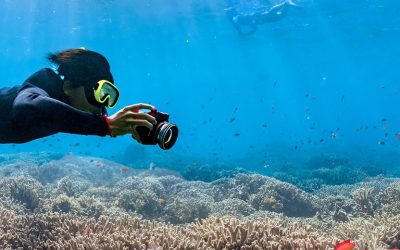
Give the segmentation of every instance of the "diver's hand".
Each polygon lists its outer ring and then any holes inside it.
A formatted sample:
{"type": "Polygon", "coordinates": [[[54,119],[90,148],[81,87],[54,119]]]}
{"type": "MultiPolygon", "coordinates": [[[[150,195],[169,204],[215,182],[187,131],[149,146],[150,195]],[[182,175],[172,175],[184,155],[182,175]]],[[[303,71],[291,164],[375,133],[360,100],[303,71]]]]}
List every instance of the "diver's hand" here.
{"type": "Polygon", "coordinates": [[[120,110],[116,113],[108,118],[109,120],[111,136],[118,136],[128,134],[132,134],[136,140],[140,141],[139,135],[136,130],[136,127],[141,126],[148,127],[150,132],[156,123],[156,119],[152,116],[146,113],[141,112],[137,112],[138,110],[143,109],[155,110],[155,107],[149,104],[138,103],[133,105],[127,106],[120,110]]]}

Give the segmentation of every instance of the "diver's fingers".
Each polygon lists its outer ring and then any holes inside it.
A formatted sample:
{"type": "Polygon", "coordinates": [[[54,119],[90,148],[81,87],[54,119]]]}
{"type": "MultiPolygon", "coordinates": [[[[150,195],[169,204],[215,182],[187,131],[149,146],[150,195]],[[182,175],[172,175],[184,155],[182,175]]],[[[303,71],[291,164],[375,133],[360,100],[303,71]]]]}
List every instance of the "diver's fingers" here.
{"type": "Polygon", "coordinates": [[[137,103],[139,104],[135,104],[128,106],[124,107],[123,110],[123,111],[127,112],[128,111],[134,111],[138,110],[143,109],[155,110],[156,108],[153,106],[149,104],[141,103],[137,103]]]}
{"type": "Polygon", "coordinates": [[[128,112],[124,115],[126,119],[131,119],[146,120],[154,124],[156,124],[156,118],[146,113],[138,113],[132,112],[128,112]]]}
{"type": "Polygon", "coordinates": [[[153,128],[153,126],[149,121],[145,120],[129,119],[127,119],[126,122],[129,123],[129,124],[133,130],[137,128],[135,127],[142,126],[146,127],[150,129],[150,132],[153,128]]]}
{"type": "Polygon", "coordinates": [[[133,137],[140,143],[141,143],[140,136],[138,132],[134,129],[132,132],[133,137]]]}

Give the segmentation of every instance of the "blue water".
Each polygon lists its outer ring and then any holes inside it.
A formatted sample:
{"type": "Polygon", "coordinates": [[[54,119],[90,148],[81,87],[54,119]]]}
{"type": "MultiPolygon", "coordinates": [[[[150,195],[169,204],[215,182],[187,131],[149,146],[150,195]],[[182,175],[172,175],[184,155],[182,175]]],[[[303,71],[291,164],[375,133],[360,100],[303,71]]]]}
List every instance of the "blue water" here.
{"type": "MultiPolygon", "coordinates": [[[[264,172],[287,163],[297,164],[320,154],[344,156],[358,164],[379,164],[388,168],[399,166],[400,142],[396,137],[400,130],[399,106],[400,102],[400,48],[400,2],[395,0],[370,1],[366,0],[344,1],[325,0],[303,1],[304,8],[291,10],[282,20],[260,26],[257,32],[243,40],[232,26],[225,13],[228,3],[223,1],[168,0],[129,1],[97,0],[71,1],[7,0],[0,3],[1,87],[20,84],[33,72],[49,65],[45,58],[47,53],[83,46],[107,56],[115,81],[122,93],[118,105],[108,113],[112,114],[124,106],[141,102],[154,104],[160,111],[169,112],[171,122],[178,124],[181,134],[175,147],[166,152],[153,145],[131,151],[141,158],[140,150],[145,150],[149,158],[157,155],[162,164],[180,167],[179,160],[186,162],[204,162],[233,165],[264,172]]],[[[128,148],[138,144],[128,136],[116,138],[60,134],[21,145],[0,145],[0,153],[51,151],[65,153],[71,151],[77,154],[100,156],[122,161],[127,159],[122,156],[128,148]]]]}

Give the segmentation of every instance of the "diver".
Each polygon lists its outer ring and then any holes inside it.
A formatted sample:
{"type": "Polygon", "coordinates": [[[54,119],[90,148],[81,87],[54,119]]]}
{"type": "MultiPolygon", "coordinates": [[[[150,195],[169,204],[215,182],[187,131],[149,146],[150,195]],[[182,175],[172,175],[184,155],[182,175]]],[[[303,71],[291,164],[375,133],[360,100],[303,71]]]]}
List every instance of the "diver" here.
{"type": "Polygon", "coordinates": [[[24,143],[61,132],[86,135],[109,136],[114,137],[129,134],[141,144],[156,144],[160,139],[167,140],[167,147],[171,147],[175,142],[177,134],[177,128],[172,124],[168,123],[168,115],[157,111],[153,105],[141,103],[127,106],[109,117],[105,108],[111,108],[115,106],[119,97],[119,91],[115,85],[108,61],[102,54],[82,48],[65,50],[57,53],[50,53],[47,58],[55,67],[41,69],[26,79],[22,85],[0,89],[0,143],[24,143]],[[148,113],[142,112],[141,109],[152,110],[148,113]],[[162,137],[156,137],[161,133],[162,137]],[[157,133],[154,131],[157,126],[157,133]]]}
{"type": "Polygon", "coordinates": [[[275,5],[268,9],[267,10],[265,6],[254,9],[254,12],[250,13],[243,14],[238,12],[237,8],[231,7],[226,9],[227,13],[226,13],[230,21],[235,28],[241,36],[247,36],[252,34],[258,30],[258,25],[278,21],[282,19],[286,15],[288,11],[291,6],[300,7],[291,0],[286,0],[283,2],[275,5]],[[248,31],[244,31],[243,26],[251,27],[248,31]]]}

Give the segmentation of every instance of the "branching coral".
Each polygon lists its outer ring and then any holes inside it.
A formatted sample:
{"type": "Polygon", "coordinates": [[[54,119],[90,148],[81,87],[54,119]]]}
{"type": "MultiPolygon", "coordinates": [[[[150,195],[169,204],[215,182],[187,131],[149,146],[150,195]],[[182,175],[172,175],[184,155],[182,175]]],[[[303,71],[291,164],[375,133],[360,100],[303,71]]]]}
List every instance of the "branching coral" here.
{"type": "Polygon", "coordinates": [[[0,230],[0,248],[40,249],[44,248],[55,249],[170,249],[204,250],[209,249],[313,249],[325,249],[329,247],[333,247],[337,240],[317,233],[311,227],[298,225],[294,223],[288,223],[284,229],[281,225],[282,221],[277,220],[243,221],[227,217],[219,219],[213,218],[195,222],[184,226],[175,226],[158,222],[143,220],[129,216],[123,216],[115,219],[103,216],[96,220],[69,214],[50,213],[34,215],[16,216],[7,211],[0,211],[2,226],[0,230]]]}
{"type": "Polygon", "coordinates": [[[163,203],[161,198],[157,197],[157,195],[151,191],[146,189],[140,190],[142,189],[136,189],[132,190],[125,190],[120,193],[116,201],[116,203],[119,207],[123,208],[128,211],[132,211],[143,215],[148,218],[159,216],[163,203]]]}
{"type": "Polygon", "coordinates": [[[75,176],[66,176],[57,181],[56,186],[54,191],[54,195],[64,194],[68,196],[71,196],[76,197],[80,195],[91,186],[89,182],[75,176]]]}
{"type": "Polygon", "coordinates": [[[23,204],[28,209],[32,211],[39,209],[42,204],[44,189],[42,185],[37,181],[29,177],[19,176],[21,177],[12,177],[4,179],[0,181],[0,194],[2,197],[9,198],[15,201],[23,204]]]}
{"type": "Polygon", "coordinates": [[[76,200],[75,198],[67,196],[67,195],[62,194],[51,200],[51,204],[50,205],[53,212],[73,213],[78,213],[80,209],[80,205],[79,204],[76,200]]]}
{"type": "Polygon", "coordinates": [[[364,188],[360,188],[356,190],[352,193],[352,197],[353,199],[356,203],[356,211],[358,215],[363,216],[374,216],[375,212],[378,207],[378,203],[377,202],[372,194],[374,190],[372,187],[366,187],[364,188]]]}
{"type": "Polygon", "coordinates": [[[383,249],[387,249],[385,242],[389,241],[395,237],[398,233],[400,229],[398,223],[400,219],[400,215],[392,216],[385,214],[380,214],[367,220],[363,218],[358,218],[350,221],[346,223],[340,223],[336,225],[335,230],[335,235],[340,238],[345,239],[354,239],[360,249],[365,249],[365,246],[368,246],[368,249],[376,250],[383,249]]]}

